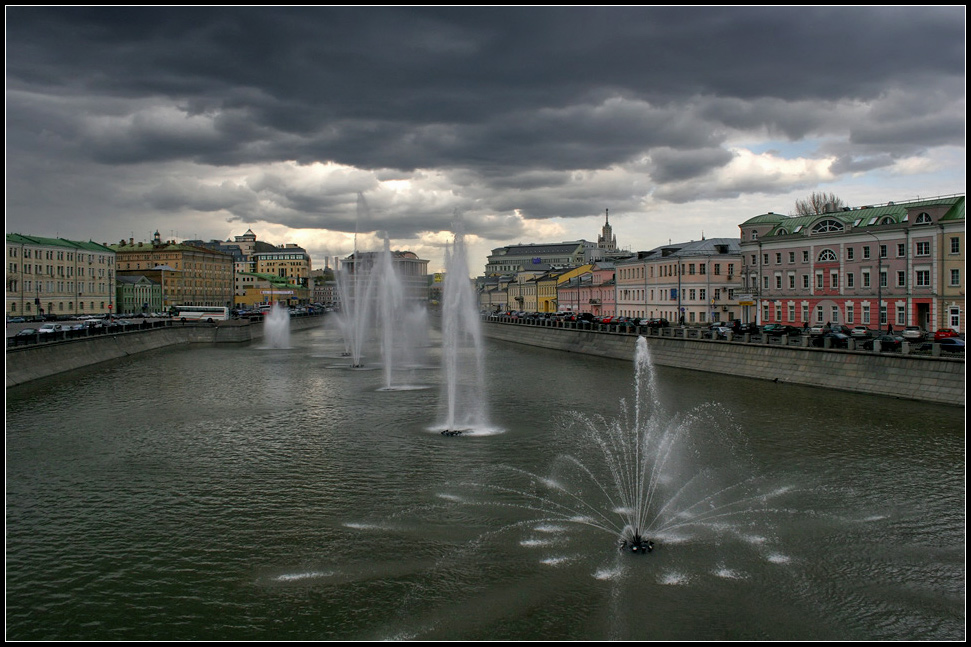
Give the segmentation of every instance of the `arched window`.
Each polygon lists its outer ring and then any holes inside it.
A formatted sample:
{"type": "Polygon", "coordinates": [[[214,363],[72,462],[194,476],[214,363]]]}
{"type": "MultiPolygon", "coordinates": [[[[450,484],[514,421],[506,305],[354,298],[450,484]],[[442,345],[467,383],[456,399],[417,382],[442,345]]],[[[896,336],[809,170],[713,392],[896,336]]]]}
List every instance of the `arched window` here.
{"type": "Polygon", "coordinates": [[[922,224],[931,224],[932,220],[931,216],[927,212],[923,212],[918,215],[916,219],[915,224],[919,225],[922,224]]]}
{"type": "Polygon", "coordinates": [[[818,254],[817,258],[817,262],[821,263],[828,262],[834,262],[838,261],[838,258],[834,251],[828,249],[824,249],[818,254]]]}
{"type": "Polygon", "coordinates": [[[895,223],[894,219],[888,216],[881,219],[879,224],[884,225],[890,225],[895,223]]]}
{"type": "Polygon", "coordinates": [[[840,232],[844,230],[843,224],[836,220],[827,219],[819,222],[814,225],[812,229],[812,234],[820,234],[840,232]]]}

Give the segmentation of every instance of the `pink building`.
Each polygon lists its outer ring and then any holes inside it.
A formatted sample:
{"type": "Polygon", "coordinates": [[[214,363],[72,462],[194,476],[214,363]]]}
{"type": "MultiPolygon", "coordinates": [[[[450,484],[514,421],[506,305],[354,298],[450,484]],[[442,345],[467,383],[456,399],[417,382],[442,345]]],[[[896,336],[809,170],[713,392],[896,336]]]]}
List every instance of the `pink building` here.
{"type": "Polygon", "coordinates": [[[885,328],[917,325],[926,330],[948,327],[963,332],[964,290],[964,195],[859,208],[809,216],[787,216],[769,212],[740,224],[743,286],[759,323],[782,323],[796,326],[831,323],[885,328]]]}
{"type": "Polygon", "coordinates": [[[613,263],[604,261],[595,264],[591,270],[560,284],[557,289],[558,310],[590,313],[595,316],[610,315],[616,314],[616,288],[614,276],[615,268],[613,263]]]}

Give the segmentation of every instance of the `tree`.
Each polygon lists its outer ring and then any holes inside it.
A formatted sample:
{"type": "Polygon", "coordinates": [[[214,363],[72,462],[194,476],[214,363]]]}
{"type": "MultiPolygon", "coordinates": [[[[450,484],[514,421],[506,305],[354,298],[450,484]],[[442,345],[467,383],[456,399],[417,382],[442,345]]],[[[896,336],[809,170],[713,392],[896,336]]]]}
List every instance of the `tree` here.
{"type": "Polygon", "coordinates": [[[794,211],[790,215],[802,216],[807,215],[816,215],[843,210],[846,205],[844,201],[833,193],[813,192],[808,198],[796,201],[794,211]]]}

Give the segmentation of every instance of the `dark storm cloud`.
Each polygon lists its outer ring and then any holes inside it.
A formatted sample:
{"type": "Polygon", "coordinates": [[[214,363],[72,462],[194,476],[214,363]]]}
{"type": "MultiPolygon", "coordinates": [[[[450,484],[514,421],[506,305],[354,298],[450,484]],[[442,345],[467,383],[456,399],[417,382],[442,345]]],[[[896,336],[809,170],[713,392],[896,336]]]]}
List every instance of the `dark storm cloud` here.
{"type": "MultiPolygon", "coordinates": [[[[760,133],[792,141],[811,136],[843,138],[846,146],[833,170],[847,172],[885,164],[936,145],[964,146],[964,7],[860,8],[326,8],[122,8],[18,7],[7,9],[8,173],[15,204],[29,203],[19,187],[42,191],[55,175],[81,172],[91,164],[144,169],[144,204],[159,211],[189,209],[248,222],[268,218],[293,227],[347,228],[356,193],[373,189],[375,178],[331,176],[312,188],[273,168],[227,185],[204,172],[294,162],[302,169],[327,161],[409,180],[411,172],[435,171],[438,190],[451,190],[455,203],[447,205],[398,198],[373,201],[385,224],[414,211],[394,228],[411,233],[445,227],[452,208],[464,206],[481,215],[519,211],[528,218],[585,216],[599,212],[610,194],[631,205],[648,193],[682,202],[687,181],[708,176],[733,159],[726,143],[733,133],[760,133]],[[582,191],[570,191],[576,172],[623,168],[645,171],[654,187],[584,184],[582,191]],[[160,168],[181,168],[196,164],[197,182],[159,176],[160,168]]],[[[779,187],[753,177],[708,192],[724,196],[779,187]]]]}

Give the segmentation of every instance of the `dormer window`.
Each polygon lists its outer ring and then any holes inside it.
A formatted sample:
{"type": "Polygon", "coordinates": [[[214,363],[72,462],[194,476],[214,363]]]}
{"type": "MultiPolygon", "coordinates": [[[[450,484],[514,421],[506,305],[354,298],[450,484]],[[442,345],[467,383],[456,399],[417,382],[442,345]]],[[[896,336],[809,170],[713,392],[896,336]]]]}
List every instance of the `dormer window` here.
{"type": "Polygon", "coordinates": [[[821,234],[842,232],[844,229],[842,223],[836,220],[827,219],[819,222],[814,225],[812,229],[812,234],[821,234]]]}
{"type": "Polygon", "coordinates": [[[915,221],[915,225],[927,224],[931,224],[932,220],[931,216],[925,212],[921,212],[917,217],[915,221]]]}

